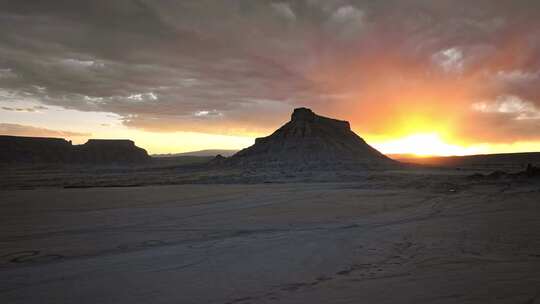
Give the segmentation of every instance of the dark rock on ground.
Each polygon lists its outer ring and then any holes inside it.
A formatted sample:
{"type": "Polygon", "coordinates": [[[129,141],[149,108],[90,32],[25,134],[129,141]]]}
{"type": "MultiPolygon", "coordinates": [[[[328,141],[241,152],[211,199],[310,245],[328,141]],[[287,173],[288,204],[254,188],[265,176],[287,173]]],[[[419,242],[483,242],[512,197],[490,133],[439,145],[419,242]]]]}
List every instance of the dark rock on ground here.
{"type": "Polygon", "coordinates": [[[527,168],[524,173],[528,176],[526,177],[540,177],[540,168],[534,166],[530,164],[528,164],[527,168]]]}

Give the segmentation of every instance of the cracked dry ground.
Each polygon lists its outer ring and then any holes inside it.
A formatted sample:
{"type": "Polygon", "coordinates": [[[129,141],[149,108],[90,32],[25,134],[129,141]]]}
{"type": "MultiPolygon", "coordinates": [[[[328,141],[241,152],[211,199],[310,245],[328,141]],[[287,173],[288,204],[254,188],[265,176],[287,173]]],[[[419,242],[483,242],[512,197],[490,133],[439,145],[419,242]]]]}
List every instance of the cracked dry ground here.
{"type": "Polygon", "coordinates": [[[497,182],[471,184],[462,177],[447,178],[426,176],[406,183],[400,179],[386,178],[375,181],[339,183],[238,185],[189,185],[119,188],[0,190],[0,303],[363,303],[540,303],[540,184],[536,182],[509,183],[497,182]]]}

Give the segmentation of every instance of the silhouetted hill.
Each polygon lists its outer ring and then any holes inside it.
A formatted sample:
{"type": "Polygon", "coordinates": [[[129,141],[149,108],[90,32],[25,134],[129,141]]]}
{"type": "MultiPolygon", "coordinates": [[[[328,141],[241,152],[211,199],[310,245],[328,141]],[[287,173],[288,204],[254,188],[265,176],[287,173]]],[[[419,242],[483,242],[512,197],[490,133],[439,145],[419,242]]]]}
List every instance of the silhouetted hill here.
{"type": "Polygon", "coordinates": [[[289,166],[330,167],[343,164],[355,164],[372,165],[391,164],[395,162],[370,146],[360,137],[351,130],[348,122],[329,118],[317,115],[311,110],[306,108],[296,108],[292,114],[291,120],[267,137],[257,138],[254,145],[240,151],[225,161],[234,164],[264,166],[268,165],[289,166]]]}
{"type": "Polygon", "coordinates": [[[231,156],[238,152],[238,150],[216,149],[205,149],[207,150],[203,150],[193,151],[180,153],[158,154],[154,154],[150,156],[158,158],[161,157],[181,157],[185,156],[204,157],[214,157],[218,155],[221,155],[227,157],[231,156]]]}
{"type": "Polygon", "coordinates": [[[150,158],[145,150],[136,146],[132,140],[110,140],[92,139],[82,145],[73,145],[64,139],[57,138],[24,137],[12,136],[0,136],[0,163],[89,163],[93,164],[114,163],[137,163],[149,161],[150,158]]]}

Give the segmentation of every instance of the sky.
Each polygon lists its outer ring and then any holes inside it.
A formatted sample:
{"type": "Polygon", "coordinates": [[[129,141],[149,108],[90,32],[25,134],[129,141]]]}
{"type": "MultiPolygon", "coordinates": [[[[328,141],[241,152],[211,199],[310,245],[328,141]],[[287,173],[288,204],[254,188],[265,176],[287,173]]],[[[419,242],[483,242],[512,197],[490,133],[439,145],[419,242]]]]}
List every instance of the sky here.
{"type": "Polygon", "coordinates": [[[0,0],[0,134],[63,137],[82,144],[89,138],[129,138],[151,153],[171,153],[205,149],[240,149],[252,144],[255,137],[266,136],[288,120],[295,107],[310,107],[318,114],[350,121],[353,130],[384,153],[411,153],[419,155],[459,155],[481,153],[540,151],[540,2],[533,0],[389,0],[385,1],[351,0],[297,0],[283,1],[261,0],[184,0],[110,0],[18,1],[0,0]]]}

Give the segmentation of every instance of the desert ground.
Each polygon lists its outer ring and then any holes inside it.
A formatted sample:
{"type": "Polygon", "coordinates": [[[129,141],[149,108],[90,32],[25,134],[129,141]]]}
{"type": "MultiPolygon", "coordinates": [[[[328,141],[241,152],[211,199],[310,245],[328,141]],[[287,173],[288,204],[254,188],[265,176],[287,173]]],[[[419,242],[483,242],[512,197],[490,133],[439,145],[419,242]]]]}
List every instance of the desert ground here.
{"type": "Polygon", "coordinates": [[[467,170],[406,169],[357,175],[332,182],[304,181],[244,182],[188,184],[158,185],[123,184],[118,187],[83,180],[93,180],[91,174],[68,178],[60,174],[44,187],[37,187],[44,179],[31,179],[21,171],[5,171],[0,197],[0,303],[383,303],[540,303],[540,183],[538,179],[490,178],[472,178],[467,170]],[[16,187],[23,179],[29,187],[16,187]],[[82,187],[70,187],[69,180],[82,187]]]}

